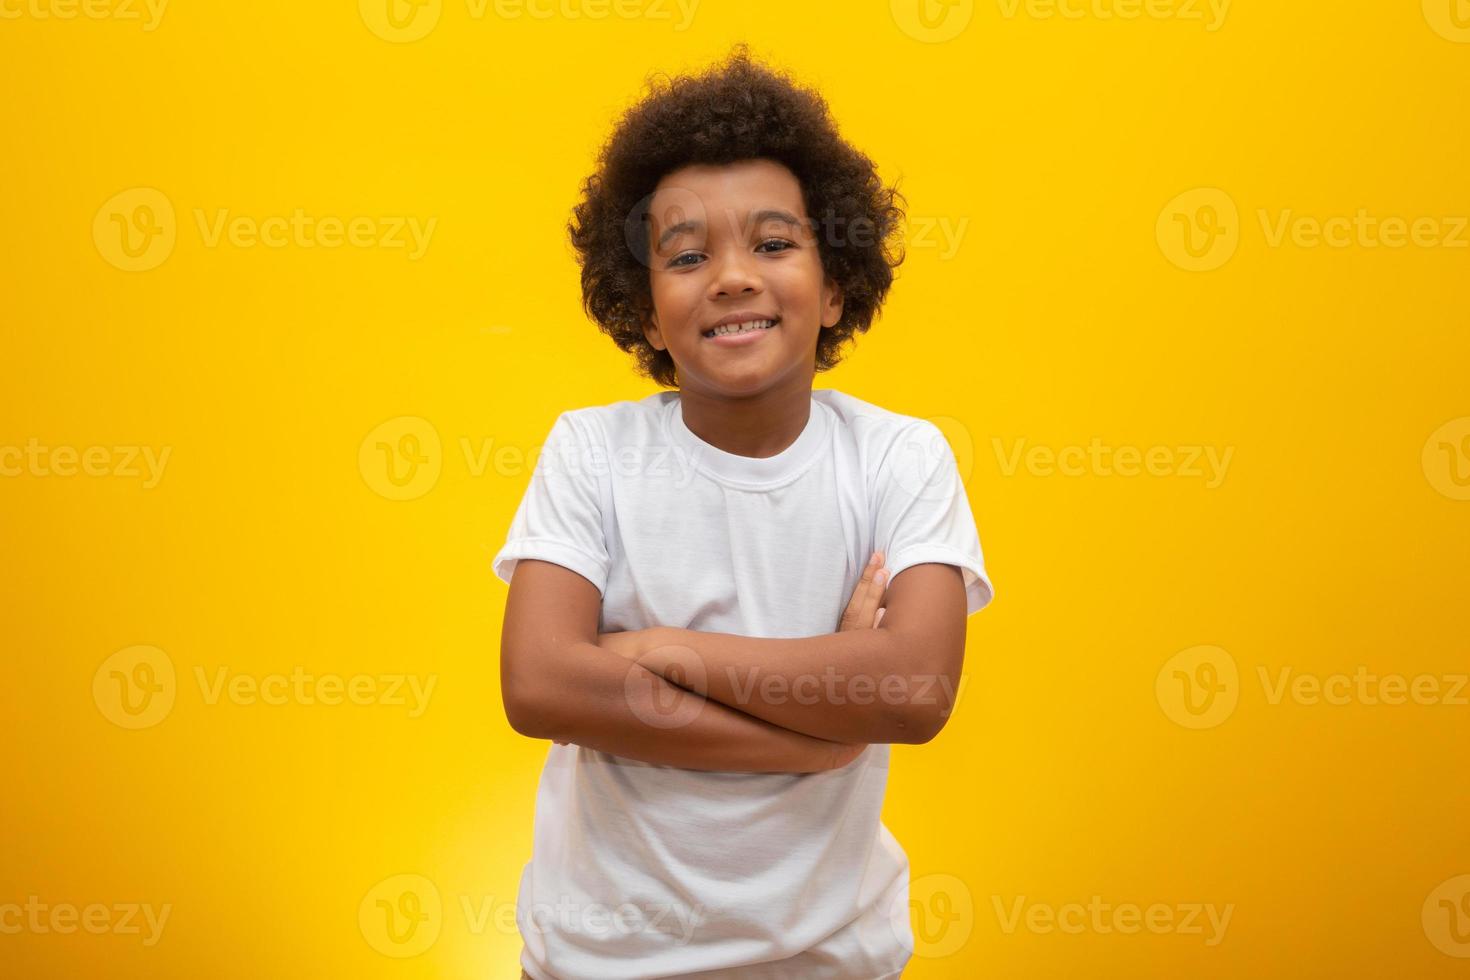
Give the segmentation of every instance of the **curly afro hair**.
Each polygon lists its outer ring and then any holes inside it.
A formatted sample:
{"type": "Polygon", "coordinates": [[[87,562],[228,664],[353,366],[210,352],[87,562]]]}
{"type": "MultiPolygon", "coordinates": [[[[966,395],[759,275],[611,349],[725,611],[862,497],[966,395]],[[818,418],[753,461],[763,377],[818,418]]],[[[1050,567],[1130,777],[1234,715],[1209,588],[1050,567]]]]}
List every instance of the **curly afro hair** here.
{"type": "Polygon", "coordinates": [[[635,353],[639,372],[666,387],[677,387],[675,365],[667,350],[658,350],[647,339],[642,329],[651,308],[646,208],[657,184],[667,174],[690,164],[720,165],[759,157],[776,161],[790,169],[799,182],[825,274],[840,287],[844,303],[840,322],[819,332],[815,371],[827,371],[839,362],[848,339],[869,329],[904,257],[901,241],[903,196],[882,184],[872,160],[840,138],[823,96],[750,59],[746,44],[737,44],[725,61],[696,76],[649,78],[648,94],[624,114],[598,156],[596,171],[585,180],[568,229],[581,266],[582,301],[585,312],[623,351],[635,353]],[[837,233],[821,234],[824,225],[837,233]]]}

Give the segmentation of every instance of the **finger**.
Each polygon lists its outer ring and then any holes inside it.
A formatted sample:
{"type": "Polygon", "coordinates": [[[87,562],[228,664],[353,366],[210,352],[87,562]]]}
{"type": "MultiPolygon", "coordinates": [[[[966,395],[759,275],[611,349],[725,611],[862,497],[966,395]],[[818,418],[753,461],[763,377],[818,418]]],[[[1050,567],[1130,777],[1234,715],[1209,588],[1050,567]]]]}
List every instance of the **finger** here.
{"type": "Polygon", "coordinates": [[[874,561],[869,567],[866,585],[859,590],[862,594],[855,620],[859,626],[872,623],[876,609],[881,604],[888,577],[886,570],[883,566],[884,558],[882,551],[874,552],[874,561]]]}
{"type": "Polygon", "coordinates": [[[858,615],[858,622],[864,624],[873,623],[887,584],[888,573],[886,568],[876,571],[858,615]]]}
{"type": "Polygon", "coordinates": [[[881,566],[881,553],[874,551],[864,569],[841,618],[839,629],[848,629],[869,621],[861,616],[866,597],[871,588],[875,573],[881,566]]]}
{"type": "Polygon", "coordinates": [[[886,607],[880,607],[877,612],[873,625],[873,628],[877,628],[883,617],[886,612],[886,607]]]}

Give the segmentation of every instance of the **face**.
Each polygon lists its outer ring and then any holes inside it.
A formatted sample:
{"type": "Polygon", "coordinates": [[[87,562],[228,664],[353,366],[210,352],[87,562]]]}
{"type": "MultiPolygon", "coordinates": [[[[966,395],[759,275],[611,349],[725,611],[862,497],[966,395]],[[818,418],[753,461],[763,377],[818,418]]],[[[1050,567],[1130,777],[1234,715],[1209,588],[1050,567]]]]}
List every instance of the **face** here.
{"type": "Polygon", "coordinates": [[[787,167],[771,160],[755,159],[724,165],[693,165],[670,173],[660,181],[650,201],[650,279],[653,307],[643,331],[655,348],[667,350],[676,364],[680,387],[720,397],[744,397],[783,385],[812,385],[819,332],[838,324],[842,310],[841,291],[825,276],[798,180],[787,167]],[[775,320],[774,326],[748,333],[717,336],[710,333],[722,320],[775,320]]]}

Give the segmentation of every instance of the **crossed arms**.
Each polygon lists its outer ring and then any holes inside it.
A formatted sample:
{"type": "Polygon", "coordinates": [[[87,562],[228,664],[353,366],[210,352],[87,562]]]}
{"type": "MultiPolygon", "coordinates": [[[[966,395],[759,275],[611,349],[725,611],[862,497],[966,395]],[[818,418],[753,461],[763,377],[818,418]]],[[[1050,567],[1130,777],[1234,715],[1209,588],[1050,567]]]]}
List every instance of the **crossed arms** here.
{"type": "Polygon", "coordinates": [[[926,743],[942,728],[952,708],[964,654],[966,602],[960,569],[949,564],[923,563],[904,569],[884,589],[872,582],[875,566],[868,567],[837,632],[801,638],[762,638],[665,627],[606,634],[597,633],[601,596],[591,581],[556,563],[522,558],[512,577],[501,641],[501,681],[507,719],[519,734],[574,743],[618,756],[682,768],[748,772],[813,772],[847,765],[868,743],[926,743]],[[868,625],[881,592],[884,614],[877,626],[868,625]]]}

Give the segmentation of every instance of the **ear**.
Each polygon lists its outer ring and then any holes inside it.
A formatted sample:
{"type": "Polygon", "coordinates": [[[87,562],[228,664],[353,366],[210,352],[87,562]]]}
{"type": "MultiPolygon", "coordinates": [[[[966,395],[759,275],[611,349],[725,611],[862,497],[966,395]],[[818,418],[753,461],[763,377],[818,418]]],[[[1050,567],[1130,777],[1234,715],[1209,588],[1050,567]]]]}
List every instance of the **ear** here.
{"type": "Polygon", "coordinates": [[[651,310],[643,315],[641,325],[646,339],[656,350],[666,350],[666,345],[662,340],[661,331],[658,325],[658,318],[656,310],[651,310]]]}
{"type": "Polygon", "coordinates": [[[825,329],[833,327],[841,320],[843,309],[843,296],[841,288],[833,279],[827,277],[824,282],[820,305],[821,327],[825,329]]]}

